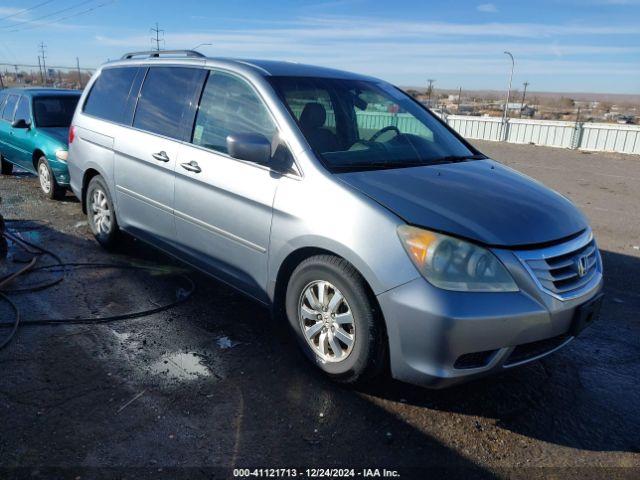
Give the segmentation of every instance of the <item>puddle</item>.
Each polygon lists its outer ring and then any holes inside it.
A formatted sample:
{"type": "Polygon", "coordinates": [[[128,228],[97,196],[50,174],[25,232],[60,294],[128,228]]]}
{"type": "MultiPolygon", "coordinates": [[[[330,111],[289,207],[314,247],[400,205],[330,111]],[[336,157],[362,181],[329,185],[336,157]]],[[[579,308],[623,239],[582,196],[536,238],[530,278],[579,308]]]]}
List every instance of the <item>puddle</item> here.
{"type": "Polygon", "coordinates": [[[123,332],[121,333],[114,330],[112,330],[113,335],[119,340],[122,342],[124,342],[130,339],[131,338],[131,334],[127,332],[123,332]]]}
{"type": "Polygon", "coordinates": [[[173,353],[162,357],[150,366],[150,369],[153,374],[162,375],[170,379],[181,380],[194,380],[198,378],[210,376],[211,372],[209,368],[202,363],[202,358],[194,353],[173,353]]]}
{"type": "Polygon", "coordinates": [[[138,354],[140,350],[140,343],[131,333],[127,332],[118,332],[115,330],[111,329],[111,332],[117,340],[117,344],[113,346],[118,350],[119,350],[122,355],[126,355],[128,358],[132,358],[138,354]]]}
{"type": "Polygon", "coordinates": [[[230,338],[226,336],[222,336],[222,337],[217,338],[216,342],[218,347],[221,349],[229,349],[234,347],[240,344],[240,342],[234,341],[230,339],[230,338]]]}

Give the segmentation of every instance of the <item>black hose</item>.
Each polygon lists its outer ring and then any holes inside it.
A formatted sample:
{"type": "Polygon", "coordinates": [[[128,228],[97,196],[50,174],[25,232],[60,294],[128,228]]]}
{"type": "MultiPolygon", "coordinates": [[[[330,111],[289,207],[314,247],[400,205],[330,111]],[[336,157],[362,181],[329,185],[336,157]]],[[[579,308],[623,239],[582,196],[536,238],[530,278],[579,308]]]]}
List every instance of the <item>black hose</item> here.
{"type": "Polygon", "coordinates": [[[20,316],[20,312],[16,304],[4,294],[0,292],[0,298],[8,303],[12,308],[15,314],[15,318],[13,322],[6,324],[6,326],[12,326],[11,332],[4,338],[0,344],[0,351],[9,344],[15,335],[18,329],[21,320],[20,316]]]}
{"type": "MultiPolygon", "coordinates": [[[[34,286],[9,290],[4,288],[0,293],[0,299],[8,303],[16,314],[13,322],[0,322],[0,328],[11,328],[10,333],[0,342],[0,350],[9,344],[14,337],[20,325],[49,325],[72,324],[96,324],[143,317],[168,310],[188,300],[194,292],[196,287],[192,279],[182,273],[176,275],[188,284],[188,289],[179,291],[178,298],[173,302],[151,309],[130,313],[103,317],[69,318],[38,320],[22,320],[19,308],[5,293],[20,293],[40,291],[53,286],[63,281],[64,275],[68,269],[79,269],[84,268],[107,269],[107,268],[164,272],[166,267],[109,263],[63,262],[59,256],[41,246],[23,239],[5,231],[1,233],[6,238],[18,244],[27,252],[40,256],[48,255],[57,262],[52,265],[48,265],[32,268],[24,273],[27,274],[39,271],[62,269],[62,275],[53,281],[34,286]],[[37,252],[31,252],[28,247],[34,248],[37,252]]],[[[0,284],[13,275],[10,274],[0,279],[0,284]]]]}

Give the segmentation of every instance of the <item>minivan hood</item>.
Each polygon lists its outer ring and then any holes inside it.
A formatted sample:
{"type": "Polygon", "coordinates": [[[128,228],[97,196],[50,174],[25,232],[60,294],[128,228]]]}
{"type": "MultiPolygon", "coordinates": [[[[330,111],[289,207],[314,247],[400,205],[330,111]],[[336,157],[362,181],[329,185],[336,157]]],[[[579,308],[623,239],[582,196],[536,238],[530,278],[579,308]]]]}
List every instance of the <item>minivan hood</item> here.
{"type": "Polygon", "coordinates": [[[68,133],[69,129],[64,127],[48,127],[46,128],[38,128],[38,132],[51,139],[59,142],[66,147],[68,140],[68,133]]]}
{"type": "Polygon", "coordinates": [[[587,219],[569,200],[538,182],[491,159],[465,162],[406,168],[353,172],[337,174],[338,178],[380,203],[410,224],[458,236],[493,246],[511,247],[547,243],[578,233],[588,227],[587,219]]]}

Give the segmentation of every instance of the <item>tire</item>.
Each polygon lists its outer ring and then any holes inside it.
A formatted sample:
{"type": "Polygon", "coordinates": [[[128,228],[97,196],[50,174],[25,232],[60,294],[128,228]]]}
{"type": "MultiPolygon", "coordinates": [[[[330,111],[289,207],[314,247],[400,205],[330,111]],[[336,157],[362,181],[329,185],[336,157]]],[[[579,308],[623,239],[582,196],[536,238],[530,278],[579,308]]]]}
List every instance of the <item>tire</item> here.
{"type": "Polygon", "coordinates": [[[103,177],[97,175],[90,180],[85,199],[85,204],[87,213],[88,223],[95,238],[102,247],[108,250],[113,250],[118,246],[120,238],[120,232],[113,202],[103,177]]]}
{"type": "Polygon", "coordinates": [[[380,374],[383,370],[385,365],[387,342],[382,319],[376,310],[374,301],[363,278],[352,265],[343,259],[330,255],[318,255],[307,259],[300,263],[291,276],[287,287],[285,305],[288,320],[305,355],[321,370],[333,380],[343,383],[354,383],[370,379],[380,374]],[[324,293],[326,312],[318,303],[321,288],[324,293]],[[336,294],[341,294],[344,299],[334,304],[333,300],[336,294]],[[353,323],[347,323],[349,318],[349,312],[353,323]],[[349,346],[348,337],[353,341],[349,346]],[[334,350],[340,350],[338,356],[334,350]],[[306,294],[311,291],[311,298],[306,294]],[[307,341],[307,335],[312,339],[307,341]]]}
{"type": "Polygon", "coordinates": [[[0,173],[3,175],[11,175],[13,171],[13,164],[12,164],[4,159],[4,158],[0,153],[0,173]]]}
{"type": "Polygon", "coordinates": [[[45,157],[44,156],[39,159],[37,166],[37,173],[41,189],[48,198],[54,200],[58,200],[64,197],[66,191],[63,187],[58,186],[53,173],[45,157]]]}

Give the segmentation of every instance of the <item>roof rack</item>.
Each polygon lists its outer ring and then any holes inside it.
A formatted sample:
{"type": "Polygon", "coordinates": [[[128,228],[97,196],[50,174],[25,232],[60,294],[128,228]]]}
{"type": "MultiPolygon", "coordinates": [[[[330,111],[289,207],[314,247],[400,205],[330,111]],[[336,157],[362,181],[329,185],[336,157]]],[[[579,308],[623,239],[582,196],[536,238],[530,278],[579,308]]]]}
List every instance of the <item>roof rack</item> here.
{"type": "Polygon", "coordinates": [[[187,57],[200,58],[207,58],[204,54],[194,50],[154,50],[152,51],[148,51],[132,52],[124,54],[120,59],[131,59],[135,57],[142,56],[153,58],[158,58],[162,55],[183,55],[187,57]]]}

